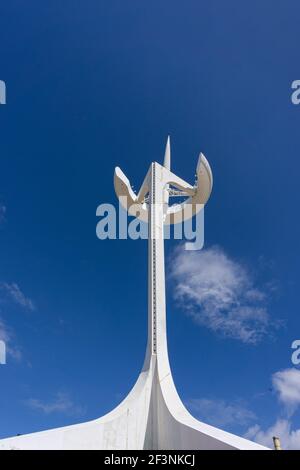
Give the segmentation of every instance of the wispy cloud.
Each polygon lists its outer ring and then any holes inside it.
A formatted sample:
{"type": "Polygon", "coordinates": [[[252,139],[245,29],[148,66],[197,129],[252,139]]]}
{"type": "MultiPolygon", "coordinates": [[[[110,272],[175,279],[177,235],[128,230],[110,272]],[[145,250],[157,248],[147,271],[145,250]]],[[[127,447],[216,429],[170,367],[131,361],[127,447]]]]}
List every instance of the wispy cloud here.
{"type": "Polygon", "coordinates": [[[280,401],[284,406],[288,415],[292,415],[296,409],[300,406],[300,370],[295,368],[289,368],[277,372],[273,374],[272,379],[273,386],[277,393],[280,401]]]}
{"type": "Polygon", "coordinates": [[[80,406],[75,404],[68,394],[63,392],[58,392],[55,396],[53,400],[49,401],[45,401],[35,398],[31,398],[25,401],[25,404],[32,409],[39,411],[45,414],[60,413],[75,416],[83,415],[85,413],[85,409],[80,406]]]}
{"type": "Polygon", "coordinates": [[[198,418],[211,425],[223,428],[232,425],[247,425],[252,421],[256,419],[256,415],[241,402],[238,401],[230,403],[223,400],[214,400],[203,398],[198,399],[192,399],[187,401],[186,404],[189,409],[196,414],[198,418]]]}
{"type": "Polygon", "coordinates": [[[3,282],[1,283],[0,284],[0,289],[4,295],[5,296],[7,297],[16,304],[28,310],[33,311],[35,310],[35,306],[33,302],[30,298],[26,297],[24,293],[23,293],[17,283],[9,283],[3,282]]]}
{"type": "MultiPolygon", "coordinates": [[[[3,304],[12,303],[17,305],[23,309],[33,311],[35,310],[35,306],[32,300],[26,296],[21,290],[19,286],[15,283],[0,282],[0,303],[3,304]]],[[[11,356],[14,360],[20,361],[22,358],[22,353],[17,343],[15,334],[13,330],[6,322],[3,318],[0,318],[0,339],[5,342],[7,354],[11,356]]]]}
{"type": "Polygon", "coordinates": [[[228,402],[224,400],[215,400],[204,398],[187,400],[186,405],[198,418],[207,423],[222,428],[228,428],[239,425],[249,427],[243,437],[257,442],[268,447],[272,448],[273,444],[273,436],[279,437],[283,449],[296,449],[300,450],[300,429],[294,428],[292,422],[291,417],[300,407],[300,370],[293,368],[280,371],[274,373],[271,378],[274,390],[281,405],[281,416],[270,426],[265,429],[259,424],[257,424],[257,417],[255,413],[249,409],[243,401],[239,400],[228,402]]]}
{"type": "Polygon", "coordinates": [[[272,382],[274,390],[276,393],[279,401],[283,406],[283,414],[285,417],[278,418],[275,423],[265,430],[261,428],[261,426],[257,424],[249,428],[245,436],[247,438],[252,439],[261,444],[270,446],[272,442],[272,437],[275,436],[280,438],[283,449],[296,449],[300,450],[300,429],[293,429],[291,418],[300,406],[300,370],[293,368],[291,368],[276,372],[272,376],[272,382]]]}
{"type": "Polygon", "coordinates": [[[257,344],[265,335],[270,334],[271,328],[270,316],[267,309],[267,305],[269,290],[266,288],[258,287],[249,270],[242,264],[232,259],[218,246],[205,250],[189,252],[182,248],[176,249],[172,259],[171,276],[175,283],[174,296],[184,311],[193,318],[196,323],[207,327],[211,330],[222,335],[240,340],[245,343],[257,344]]]}
{"type": "Polygon", "coordinates": [[[293,430],[292,425],[290,421],[286,419],[278,419],[275,424],[271,426],[265,431],[258,425],[251,426],[247,432],[244,437],[255,441],[259,443],[268,447],[272,447],[272,440],[273,436],[280,438],[281,444],[283,449],[288,450],[300,450],[300,429],[293,430]]]}

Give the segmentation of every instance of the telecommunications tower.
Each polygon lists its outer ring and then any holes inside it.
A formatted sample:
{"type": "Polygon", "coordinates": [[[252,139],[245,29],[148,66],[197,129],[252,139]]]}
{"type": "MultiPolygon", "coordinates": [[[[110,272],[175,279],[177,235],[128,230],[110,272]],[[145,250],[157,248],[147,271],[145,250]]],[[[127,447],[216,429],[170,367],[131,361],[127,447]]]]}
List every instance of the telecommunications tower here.
{"type": "Polygon", "coordinates": [[[164,237],[164,225],[178,223],[190,218],[202,210],[209,198],[213,182],[211,169],[204,155],[200,154],[196,170],[196,180],[193,186],[171,172],[170,141],[168,137],[163,166],[155,161],[151,164],[138,194],[134,193],[128,180],[119,167],[115,168],[114,183],[116,193],[121,203],[130,214],[148,223],[148,339],[144,364],[136,383],[126,398],[113,410],[104,416],[89,422],[0,440],[0,449],[104,449],[108,450],[143,449],[166,449],[245,450],[262,450],[267,448],[253,442],[198,421],[187,411],[176,391],[169,363],[167,343],[165,286],[164,237]],[[169,200],[174,197],[185,198],[183,202],[171,205],[169,200]]]}

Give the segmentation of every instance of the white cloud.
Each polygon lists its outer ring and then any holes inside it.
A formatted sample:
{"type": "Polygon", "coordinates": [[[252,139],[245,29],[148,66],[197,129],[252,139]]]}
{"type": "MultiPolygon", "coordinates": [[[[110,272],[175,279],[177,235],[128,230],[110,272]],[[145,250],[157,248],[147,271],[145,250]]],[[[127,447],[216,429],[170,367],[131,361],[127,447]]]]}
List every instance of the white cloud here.
{"type": "Polygon", "coordinates": [[[242,403],[237,401],[238,402],[229,403],[222,400],[214,400],[202,398],[200,399],[192,399],[186,402],[187,407],[192,411],[202,420],[208,424],[219,427],[225,427],[229,425],[247,425],[256,418],[256,415],[242,403]]]}
{"type": "Polygon", "coordinates": [[[293,413],[297,410],[300,405],[300,370],[294,368],[290,368],[276,372],[272,376],[272,382],[274,389],[278,396],[279,401],[283,404],[285,413],[289,418],[280,418],[271,426],[266,430],[264,430],[257,424],[249,428],[245,436],[246,438],[255,440],[257,442],[264,445],[271,446],[273,437],[279,437],[281,442],[282,448],[291,450],[294,449],[300,450],[300,429],[292,429],[292,423],[290,419],[293,413]]]}
{"type": "Polygon", "coordinates": [[[232,259],[220,248],[215,247],[205,250],[189,252],[182,248],[175,250],[171,266],[171,276],[175,282],[174,296],[181,306],[197,323],[225,336],[237,339],[243,342],[255,344],[262,339],[265,335],[270,334],[270,318],[266,305],[268,290],[257,287],[252,276],[245,266],[232,259]]]}
{"type": "Polygon", "coordinates": [[[280,439],[282,448],[286,450],[300,450],[300,429],[292,430],[291,422],[286,419],[280,419],[275,422],[276,423],[264,431],[257,424],[249,428],[247,432],[244,437],[255,441],[258,443],[266,446],[272,448],[273,442],[273,437],[279,437],[280,439]]]}
{"type": "Polygon", "coordinates": [[[8,297],[15,303],[22,307],[31,311],[35,310],[35,306],[32,300],[24,295],[19,286],[15,283],[9,283],[3,282],[0,284],[0,288],[4,294],[8,297]]]}
{"type": "MultiPolygon", "coordinates": [[[[1,302],[9,301],[14,303],[23,308],[31,311],[35,310],[35,306],[32,300],[24,295],[24,294],[16,283],[12,283],[0,282],[0,298],[1,302]]],[[[17,361],[21,360],[22,354],[19,347],[16,342],[15,335],[13,331],[7,324],[4,320],[0,318],[0,339],[5,342],[7,354],[17,361]]]]}
{"type": "Polygon", "coordinates": [[[295,368],[291,368],[280,371],[273,374],[272,379],[273,386],[276,391],[278,395],[279,400],[283,403],[287,410],[290,415],[297,409],[300,404],[300,370],[295,368]]]}
{"type": "MultiPolygon", "coordinates": [[[[265,429],[260,424],[254,424],[249,427],[244,437],[270,448],[273,448],[273,437],[279,437],[283,449],[292,450],[300,450],[300,429],[294,427],[291,418],[292,414],[296,412],[300,406],[300,370],[295,368],[290,368],[275,372],[272,376],[272,384],[279,401],[284,406],[280,409],[283,417],[278,418],[273,425],[265,429]]],[[[251,421],[255,423],[257,416],[250,410],[245,405],[242,401],[238,400],[234,402],[227,402],[223,400],[202,399],[192,399],[186,402],[187,407],[206,423],[222,428],[234,425],[249,426],[251,421]]]]}
{"type": "Polygon", "coordinates": [[[58,392],[53,400],[48,402],[33,398],[31,398],[25,401],[26,405],[31,408],[42,412],[45,414],[58,413],[62,413],[72,415],[81,415],[85,412],[83,408],[74,404],[74,403],[71,399],[68,394],[62,392],[58,392]]]}

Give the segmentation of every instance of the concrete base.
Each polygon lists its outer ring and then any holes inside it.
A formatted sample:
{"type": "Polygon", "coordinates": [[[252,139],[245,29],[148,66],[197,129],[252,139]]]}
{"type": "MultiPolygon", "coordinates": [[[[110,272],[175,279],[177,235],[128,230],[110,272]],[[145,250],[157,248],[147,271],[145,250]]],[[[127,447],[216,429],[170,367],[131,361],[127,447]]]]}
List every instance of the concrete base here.
{"type": "Polygon", "coordinates": [[[262,450],[266,448],[250,441],[205,424],[192,417],[182,403],[177,393],[170,372],[162,377],[156,355],[149,357],[147,369],[142,371],[133,389],[121,404],[111,412],[98,419],[85,423],[0,440],[0,450],[20,449],[25,450],[53,450],[58,449],[67,450],[102,449],[106,450],[147,449],[162,449],[167,450],[196,449],[231,450],[237,449],[246,450],[262,450]]]}

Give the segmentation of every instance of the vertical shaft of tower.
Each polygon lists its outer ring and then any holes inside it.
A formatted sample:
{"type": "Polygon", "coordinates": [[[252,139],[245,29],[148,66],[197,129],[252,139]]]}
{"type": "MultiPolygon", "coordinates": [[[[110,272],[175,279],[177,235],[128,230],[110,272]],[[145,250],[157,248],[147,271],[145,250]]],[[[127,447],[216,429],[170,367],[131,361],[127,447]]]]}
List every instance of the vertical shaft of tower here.
{"type": "Polygon", "coordinates": [[[163,229],[164,221],[164,213],[163,211],[165,199],[163,180],[163,167],[152,162],[149,185],[150,189],[149,194],[148,247],[148,342],[148,350],[151,349],[151,355],[155,355],[166,349],[166,317],[165,284],[164,251],[164,233],[163,229]]]}

